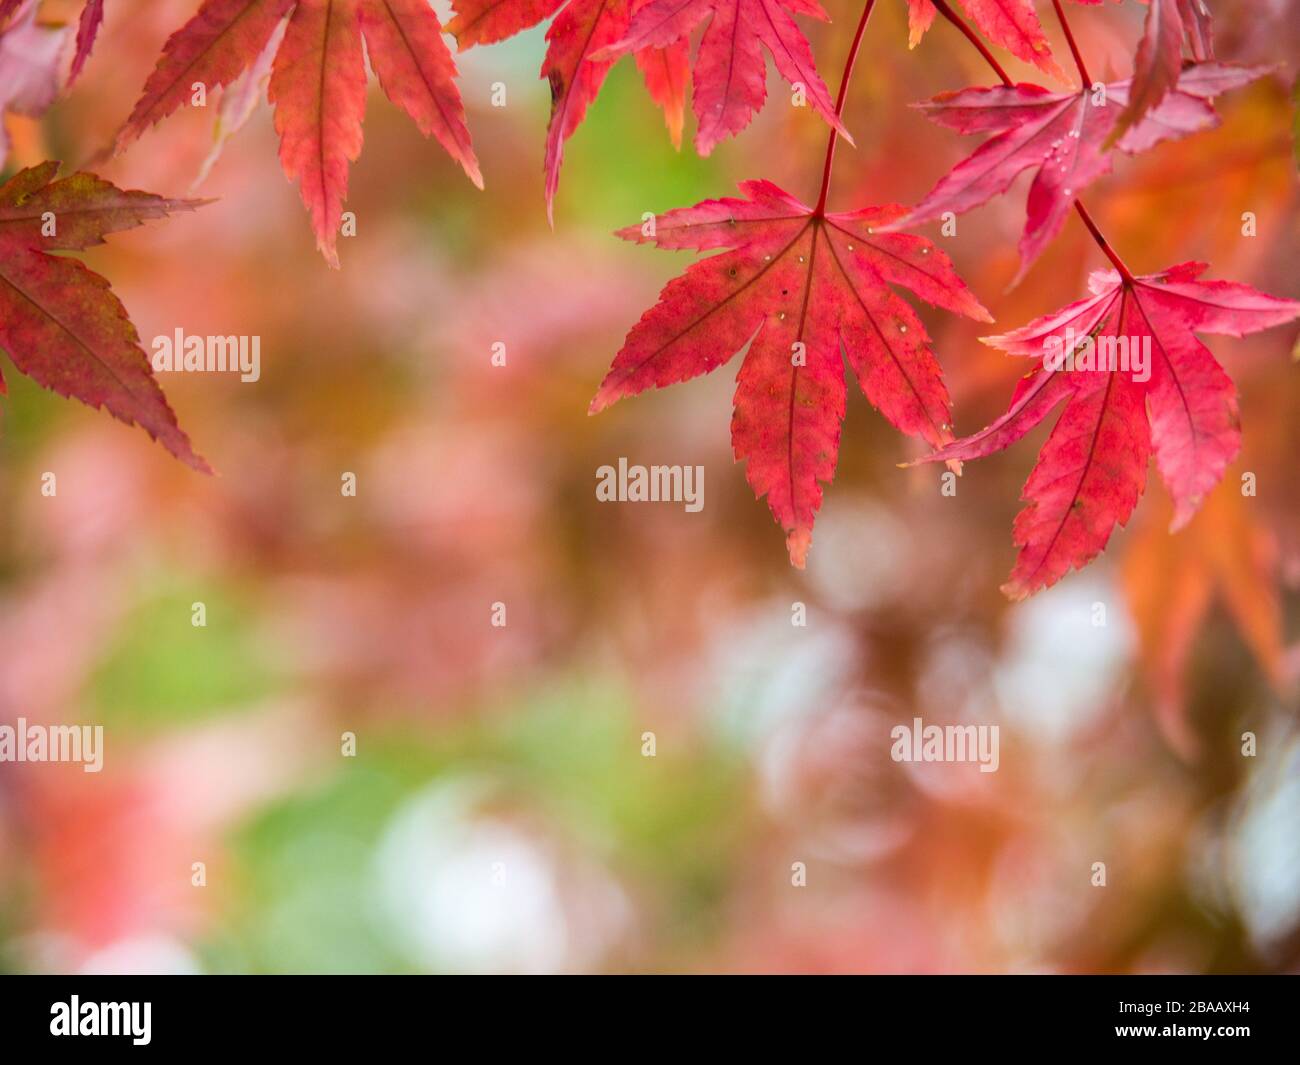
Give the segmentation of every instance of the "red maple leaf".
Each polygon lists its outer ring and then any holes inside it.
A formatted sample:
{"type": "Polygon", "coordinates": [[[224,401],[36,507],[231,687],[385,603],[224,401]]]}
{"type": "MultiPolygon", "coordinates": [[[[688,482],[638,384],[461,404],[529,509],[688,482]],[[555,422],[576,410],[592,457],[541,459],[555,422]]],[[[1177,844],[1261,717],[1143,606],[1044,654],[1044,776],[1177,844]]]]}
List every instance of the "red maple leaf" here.
{"type": "MultiPolygon", "coordinates": [[[[15,5],[0,11],[0,69],[0,114],[10,111],[33,117],[41,115],[53,104],[63,85],[63,58],[70,33],[66,27],[50,26],[37,23],[37,0],[27,0],[12,21],[3,22],[15,5]]],[[[0,118],[0,167],[4,166],[9,150],[9,137],[0,118]]]]}
{"type": "MultiPolygon", "coordinates": [[[[1204,62],[1213,56],[1209,13],[1202,0],[1149,0],[1149,8],[1136,56],[1128,102],[1108,139],[1108,146],[1117,140],[1134,124],[1142,118],[1176,87],[1182,67],[1182,48],[1184,36],[1188,39],[1196,62],[1204,62]]],[[[1095,3],[1101,0],[1075,0],[1084,3],[1095,3]]]]}
{"type": "Polygon", "coordinates": [[[695,142],[699,153],[706,156],[721,137],[743,129],[765,97],[765,67],[760,46],[767,46],[784,76],[803,85],[811,103],[843,132],[825,86],[814,67],[809,45],[780,3],[797,12],[827,18],[815,0],[690,0],[684,5],[678,0],[666,9],[661,0],[483,0],[451,0],[456,15],[447,29],[457,37],[459,49],[503,40],[560,11],[546,33],[548,48],[540,73],[551,84],[552,104],[545,159],[545,195],[548,219],[552,219],[565,141],[576,131],[599,92],[612,65],[621,56],[632,51],[653,100],[662,107],[674,145],[680,147],[687,77],[690,72],[689,33],[699,21],[713,15],[695,62],[693,106],[700,123],[695,142]]]}
{"type": "MultiPolygon", "coordinates": [[[[544,166],[546,214],[553,223],[553,201],[557,191],[565,141],[574,133],[600,91],[614,58],[596,58],[596,54],[625,34],[635,10],[649,0],[535,0],[451,0],[455,16],[446,29],[456,37],[459,50],[506,39],[542,21],[564,6],[546,33],[548,48],[540,71],[551,87],[552,109],[548,129],[544,166]]],[[[689,54],[684,41],[661,48],[643,48],[636,53],[636,61],[652,99],[664,110],[665,120],[675,147],[680,147],[684,116],[685,88],[689,72],[689,54]]]]}
{"type": "Polygon", "coordinates": [[[1237,486],[1227,482],[1209,494],[1202,508],[1178,537],[1168,537],[1161,506],[1151,505],[1127,536],[1120,577],[1136,633],[1156,719],[1169,744],[1189,761],[1197,758],[1204,745],[1191,720],[1186,673],[1198,639],[1217,601],[1233,624],[1242,643],[1252,651],[1260,668],[1280,694],[1287,692],[1288,678],[1281,597],[1277,579],[1278,551],[1273,531],[1237,486]]]}
{"type": "MultiPolygon", "coordinates": [[[[89,56],[102,23],[104,12],[104,0],[87,0],[79,20],[75,52],[68,78],[69,85],[76,80],[89,56]]],[[[4,26],[7,19],[25,3],[30,3],[33,19],[38,0],[0,0],[0,26],[4,26]]]]}
{"type": "MultiPolygon", "coordinates": [[[[1005,48],[1018,58],[1035,65],[1047,73],[1059,77],[1063,76],[1053,57],[1044,31],[1036,13],[1033,0],[958,0],[962,7],[981,30],[991,41],[1005,48]]],[[[909,46],[915,47],[932,24],[937,11],[931,0],[909,0],[909,46]]]]}
{"type": "Polygon", "coordinates": [[[229,84],[255,62],[283,18],[290,18],[273,66],[268,89],[281,142],[280,159],[288,179],[299,181],[302,198],[310,213],[318,247],[331,266],[338,266],[337,239],[348,183],[348,166],[361,154],[367,55],[385,93],[414,120],[423,134],[434,136],[479,188],[483,186],[455,79],[457,72],[440,25],[427,0],[205,0],[196,15],[170,38],[136,105],[116,140],[116,150],[121,151],[149,128],[189,102],[197,82],[210,89],[229,84]]]}
{"type": "Polygon", "coordinates": [[[766,66],[762,50],[766,48],[780,74],[789,84],[802,86],[808,102],[827,122],[852,143],[836,112],[833,100],[815,67],[810,46],[789,13],[830,21],[817,0],[651,0],[638,9],[623,37],[597,54],[600,59],[611,59],[630,51],[684,43],[698,23],[709,19],[694,63],[692,105],[699,124],[694,142],[700,155],[707,156],[720,140],[744,130],[766,98],[766,66]]]}
{"type": "Polygon", "coordinates": [[[684,126],[686,93],[690,75],[690,57],[688,40],[683,39],[664,48],[646,48],[635,52],[634,60],[641,73],[653,101],[663,110],[666,123],[674,148],[680,150],[684,126]]]}
{"type": "Polygon", "coordinates": [[[135,227],[146,221],[200,206],[201,201],[167,199],[137,191],[124,191],[89,173],[78,173],[56,181],[57,161],[19,171],[0,188],[0,344],[18,369],[46,388],[105,410],[127,424],[138,424],[180,460],[203,472],[211,472],[205,461],[195,453],[153,376],[151,365],[125,309],[104,279],[76,259],[48,253],[63,250],[79,251],[104,242],[106,234],[135,227]]]}
{"type": "Polygon", "coordinates": [[[1205,0],[1176,0],[1185,36],[1196,62],[1204,62],[1214,57],[1212,16],[1205,0]]]}
{"type": "Polygon", "coordinates": [[[1128,101],[1108,138],[1108,146],[1157,105],[1177,84],[1182,66],[1183,27],[1178,3],[1174,0],[1150,0],[1149,9],[1135,58],[1128,101]]]}
{"type": "Polygon", "coordinates": [[[1144,487],[1151,450],[1175,505],[1171,532],[1184,526],[1241,448],[1237,401],[1232,381],[1195,332],[1241,337],[1300,317],[1300,302],[1274,298],[1236,282],[1199,280],[1207,264],[1187,262],[1153,275],[1125,278],[1113,270],[1090,275],[1091,296],[987,342],[1010,353],[1045,360],[1019,383],[1006,414],[980,432],[945,446],[921,461],[972,460],[1002,449],[1022,438],[1061,402],[1067,403],[1021,495],[1028,504],[1015,520],[1014,539],[1021,549],[1005,593],[1016,600],[1054,583],[1070,569],[1082,567],[1103,549],[1116,524],[1125,525],[1144,487]]]}
{"type": "Polygon", "coordinates": [[[80,17],[76,41],[76,49],[69,77],[69,84],[76,80],[89,56],[93,47],[104,17],[104,0],[87,0],[80,17]]]}
{"type": "MultiPolygon", "coordinates": [[[[646,0],[570,0],[547,30],[548,49],[540,73],[550,83],[553,108],[548,126],[544,168],[545,178],[545,197],[548,220],[553,222],[553,202],[558,186],[564,144],[581,123],[590,104],[596,99],[614,58],[597,58],[597,53],[624,33],[636,8],[646,0]]],[[[684,117],[684,90],[690,60],[684,42],[663,47],[638,49],[636,60],[653,100],[665,109],[666,121],[675,146],[679,147],[684,117]]],[[[458,0],[462,3],[474,3],[478,0],[458,0]]]]}
{"type": "MultiPolygon", "coordinates": [[[[1213,30],[1213,16],[1205,0],[1139,0],[1149,8],[1144,25],[1144,39],[1152,40],[1152,47],[1160,47],[1156,40],[1164,38],[1164,34],[1158,27],[1172,19],[1176,19],[1181,34],[1186,40],[1195,62],[1204,62],[1214,57],[1213,30]]],[[[1074,0],[1075,3],[1087,6],[1097,6],[1104,4],[1106,0],[1074,0]]],[[[1114,0],[1116,4],[1124,0],[1114,0]]]]}
{"type": "MultiPolygon", "coordinates": [[[[1072,204],[1083,189],[1111,169],[1111,156],[1103,150],[1129,100],[1130,80],[1106,84],[1104,93],[1086,89],[1057,93],[1031,83],[948,91],[919,106],[933,121],[963,133],[993,133],[989,139],[941,178],[927,196],[891,228],[903,228],[942,216],[963,213],[1006,191],[1022,170],[1037,170],[1028,195],[1026,226],[1019,245],[1021,261],[1017,282],[1059,231],[1072,204]]],[[[1182,71],[1176,87],[1119,138],[1118,148],[1135,155],[1163,141],[1217,126],[1219,119],[1210,102],[1220,93],[1242,86],[1268,72],[1266,68],[1247,68],[1207,62],[1182,71]]]]}
{"type": "Polygon", "coordinates": [[[928,240],[909,234],[882,234],[879,228],[904,211],[895,204],[830,215],[809,208],[769,181],[747,181],[740,186],[745,198],[709,200],[618,232],[622,238],[668,249],[727,250],[697,262],[664,288],[658,301],[630,332],[591,404],[592,414],[627,396],[710,372],[749,345],[737,379],[731,434],[736,458],[747,460],[747,480],[785,531],[791,562],[803,566],[824,484],[833,478],[846,399],[842,348],[866,396],[894,426],[937,447],[951,440],[949,398],[921,319],[889,286],[903,286],[931,304],[987,322],[992,319],[957,276],[949,259],[928,240]]]}

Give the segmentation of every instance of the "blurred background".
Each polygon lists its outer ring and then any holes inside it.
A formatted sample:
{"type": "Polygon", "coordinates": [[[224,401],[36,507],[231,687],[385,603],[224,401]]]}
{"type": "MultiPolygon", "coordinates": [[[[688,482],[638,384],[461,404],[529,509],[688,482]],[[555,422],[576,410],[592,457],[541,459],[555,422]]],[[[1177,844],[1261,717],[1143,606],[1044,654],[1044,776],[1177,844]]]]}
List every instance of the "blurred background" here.
{"type": "MultiPolygon", "coordinates": [[[[1014,559],[1009,527],[1046,426],[1013,450],[967,465],[955,497],[941,496],[938,470],[897,468],[917,453],[851,388],[838,473],[819,518],[806,573],[790,569],[781,533],[730,458],[730,398],[738,360],[704,378],[587,416],[586,406],[627,330],[691,257],[623,244],[609,234],[643,214],[731,193],[738,179],[766,176],[806,200],[816,195],[826,127],[777,81],[755,125],[704,160],[675,150],[631,60],[620,62],[567,150],[553,232],[542,208],[542,156],[549,103],[542,28],[457,58],[486,190],[482,193],[371,84],[364,151],[351,176],[358,235],[340,241],[341,272],[320,260],[300,200],[279,169],[270,111],[262,104],[195,192],[217,203],[117,237],[85,258],[112,281],[142,334],[260,335],[262,378],[172,373],[161,384],[215,478],[185,469],[139,431],[39,389],[7,365],[0,446],[0,720],[104,725],[105,768],[0,763],[0,969],[22,972],[1244,972],[1300,970],[1300,484],[1294,327],[1240,340],[1207,338],[1240,389],[1245,452],[1188,530],[1170,538],[1168,500],[1153,470],[1138,513],[1093,566],[1017,607],[997,591],[1014,559]],[[1000,725],[1000,770],[891,762],[888,730],[912,721],[1000,725]],[[597,503],[596,468],[629,463],[704,465],[707,505],[597,503]],[[493,82],[507,85],[507,107],[489,106],[493,82]],[[1241,497],[1241,473],[1256,474],[1258,495],[1241,497]]],[[[1221,129],[1129,159],[1087,194],[1089,208],[1135,270],[1204,258],[1217,276],[1296,298],[1296,186],[1286,69],[1220,101],[1221,129]]],[[[831,208],[915,201],[975,143],[929,124],[906,104],[990,77],[975,52],[942,22],[910,53],[901,0],[873,15],[845,115],[859,146],[839,151],[831,208]]],[[[194,12],[195,0],[109,0],[104,31],[79,83],[39,121],[8,114],[11,170],[49,157],[83,166],[125,119],[166,37],[194,12]]],[[[1015,326],[1078,297],[1103,258],[1075,220],[1013,292],[1024,183],[940,241],[1001,326],[1015,326]]],[[[921,307],[953,391],[959,434],[1001,413],[1023,365],[976,342],[982,327],[921,307]]],[[[213,144],[213,107],[179,113],[99,172],[125,186],[186,196],[213,144]]],[[[1295,4],[1214,2],[1220,59],[1275,63],[1298,54],[1295,4]]],[[[1144,6],[1070,7],[1093,71],[1126,76],[1144,6]]],[[[803,22],[834,92],[858,5],[832,0],[832,25],[803,22]]],[[[41,18],[75,18],[79,4],[48,2],[41,18]]],[[[1059,57],[1068,55],[1046,5],[1039,5],[1059,57]]],[[[1040,77],[1000,54],[1015,77],[1040,77]]]]}

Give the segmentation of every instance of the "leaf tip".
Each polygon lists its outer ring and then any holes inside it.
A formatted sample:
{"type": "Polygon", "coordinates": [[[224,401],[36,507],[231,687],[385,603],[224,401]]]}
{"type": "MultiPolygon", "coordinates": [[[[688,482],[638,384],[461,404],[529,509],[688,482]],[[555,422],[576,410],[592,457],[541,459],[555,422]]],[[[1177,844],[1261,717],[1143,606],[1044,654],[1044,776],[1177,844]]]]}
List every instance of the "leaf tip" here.
{"type": "Polygon", "coordinates": [[[811,530],[803,528],[796,528],[787,533],[786,542],[791,564],[798,569],[805,569],[807,553],[811,543],[811,530]]]}
{"type": "Polygon", "coordinates": [[[1000,590],[1005,597],[1010,601],[1014,603],[1021,602],[1029,596],[1030,590],[1018,580],[1011,580],[1001,585],[1000,590]]]}
{"type": "Polygon", "coordinates": [[[593,416],[602,412],[622,397],[610,386],[609,377],[613,374],[613,370],[602,383],[590,402],[588,408],[588,415],[593,416]]]}
{"type": "Polygon", "coordinates": [[[1199,497],[1180,499],[1176,501],[1174,513],[1168,529],[1169,534],[1176,534],[1186,527],[1195,515],[1203,499],[1199,497]]]}

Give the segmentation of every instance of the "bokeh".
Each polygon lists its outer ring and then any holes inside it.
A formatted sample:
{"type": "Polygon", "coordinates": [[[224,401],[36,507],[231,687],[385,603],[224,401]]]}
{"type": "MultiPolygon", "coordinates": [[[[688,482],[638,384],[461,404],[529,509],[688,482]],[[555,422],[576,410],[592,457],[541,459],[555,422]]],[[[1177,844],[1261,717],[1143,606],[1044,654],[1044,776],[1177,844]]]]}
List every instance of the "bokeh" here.
{"type": "MultiPolygon", "coordinates": [[[[214,478],[185,469],[140,431],[39,389],[6,364],[0,460],[0,720],[103,725],[105,767],[0,763],[0,968],[21,972],[1255,972],[1300,968],[1300,651],[1300,411],[1294,328],[1207,341],[1240,387],[1245,452],[1192,526],[1171,538],[1165,491],[1153,474],[1137,514],[1094,565],[1018,606],[997,591],[1014,558],[1009,527],[1045,429],[1010,451],[967,465],[955,496],[942,495],[936,468],[898,468],[917,453],[851,388],[840,461],[803,573],[789,567],[782,536],[730,455],[730,400],[738,360],[704,378],[587,415],[587,404],[627,330],[690,256],[628,245],[609,235],[644,214],[727,194],[745,177],[767,177],[805,199],[815,195],[827,129],[777,81],[755,125],[704,160],[674,148],[630,61],[622,61],[568,147],[552,231],[542,206],[542,152],[549,105],[542,29],[457,57],[486,190],[481,192],[371,84],[363,154],[351,173],[357,235],[340,241],[341,271],[321,262],[297,194],[280,173],[270,110],[263,104],[194,189],[213,137],[212,108],[177,114],[115,161],[101,159],[169,33],[193,13],[194,0],[110,0],[104,32],[79,83],[39,121],[10,115],[11,168],[50,158],[92,167],[124,186],[215,201],[85,253],[121,295],[142,335],[260,335],[262,376],[165,374],[162,385],[214,478]],[[892,762],[889,730],[911,720],[999,725],[1000,769],[892,762]],[[618,462],[703,465],[707,505],[597,502],[596,469],[618,462]],[[1241,497],[1241,473],[1256,474],[1258,495],[1241,497]]],[[[1221,128],[1118,163],[1086,196],[1092,212],[1135,269],[1204,258],[1219,276],[1296,297],[1296,187],[1288,68],[1220,101],[1221,128]]],[[[989,81],[978,54],[941,22],[910,52],[902,0],[873,16],[845,114],[858,146],[839,151],[831,207],[915,201],[972,145],[906,106],[940,91],[989,81]]],[[[939,240],[1001,326],[1014,326],[1078,297],[1101,256],[1074,219],[1019,288],[1009,292],[1025,191],[1021,183],[939,240]]],[[[975,430],[1002,411],[1023,365],[977,342],[982,326],[922,308],[954,395],[958,432],[975,430]]],[[[1276,63],[1297,55],[1294,3],[1214,2],[1221,59],[1276,63]]],[[[1093,69],[1125,75],[1144,7],[1070,7],[1093,69]]],[[[834,90],[858,8],[832,0],[830,26],[805,22],[823,75],[834,90]]]]}

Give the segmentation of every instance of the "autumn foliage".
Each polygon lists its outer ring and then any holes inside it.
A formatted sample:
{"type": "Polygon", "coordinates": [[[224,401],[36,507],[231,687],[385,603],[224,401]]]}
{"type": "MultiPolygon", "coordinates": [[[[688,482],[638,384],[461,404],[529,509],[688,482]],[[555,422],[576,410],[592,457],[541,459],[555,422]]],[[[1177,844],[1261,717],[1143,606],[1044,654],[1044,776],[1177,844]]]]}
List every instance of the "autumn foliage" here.
{"type": "Polygon", "coordinates": [[[1299,540],[1295,96],[1300,1],[1188,0],[0,0],[0,343],[5,394],[0,397],[0,726],[104,725],[104,768],[0,760],[0,965],[30,971],[1300,972],[1299,540]],[[1000,767],[894,760],[890,733],[917,724],[1000,731],[1000,767]],[[700,505],[601,496],[603,469],[694,470],[700,505]],[[260,379],[179,364],[181,338],[261,341],[260,379]]]}
{"type": "MultiPolygon", "coordinates": [[[[544,206],[551,219],[565,149],[619,58],[631,53],[676,145],[681,141],[688,81],[700,156],[744,130],[767,101],[767,62],[829,129],[820,196],[811,208],[766,179],[744,182],[742,195],[671,210],[618,234],[626,239],[713,254],[686,270],[631,330],[590,406],[593,414],[622,397],[709,373],[745,349],[734,399],[731,442],[756,496],[767,500],[797,567],[805,563],[824,486],[834,478],[845,406],[845,362],[869,400],[897,430],[926,442],[954,471],[1023,437],[1059,405],[1064,411],[1028,482],[1013,537],[1021,552],[1005,591],[1019,599],[1095,558],[1137,505],[1152,455],[1174,499],[1174,529],[1184,526],[1240,450],[1239,404],[1231,381],[1196,333],[1240,336],[1294,320],[1300,305],[1229,281],[1202,281],[1207,265],[1190,263],[1135,277],[1078,199],[1123,154],[1136,155],[1218,125],[1214,99],[1270,72],[1215,60],[1211,19],[1200,0],[1150,0],[1129,78],[1094,81],[1059,0],[1052,4],[1079,80],[1067,89],[1011,80],[980,35],[1058,83],[1067,80],[1032,0],[960,0],[975,30],[945,0],[908,0],[909,45],[920,44],[940,16],[975,47],[1002,84],[949,90],[918,106],[936,124],[985,139],[915,204],[827,211],[837,139],[851,140],[844,113],[848,84],[876,0],[865,3],[834,101],[796,18],[828,19],[814,0],[454,0],[450,33],[461,50],[495,43],[551,18],[540,74],[551,86],[552,109],[544,153],[544,206]],[[993,318],[933,242],[903,230],[960,215],[1004,193],[1023,171],[1031,171],[1017,284],[1076,212],[1115,269],[1092,276],[1090,297],[987,341],[1017,356],[1039,357],[1055,342],[1058,364],[1030,369],[1002,418],[973,436],[954,440],[948,392],[924,323],[896,289],[950,312],[987,322],[993,318]],[[1112,353],[1129,344],[1153,355],[1144,377],[1110,365],[1077,367],[1066,346],[1084,343],[1112,353]]],[[[361,153],[368,63],[386,95],[483,187],[445,32],[427,0],[203,0],[192,18],[172,34],[112,146],[117,153],[207,90],[226,90],[242,122],[264,84],[274,112],[283,170],[298,185],[320,252],[335,268],[350,169],[361,153]]],[[[51,165],[17,175],[5,186],[11,311],[4,326],[17,365],[39,382],[143,426],[179,457],[202,469],[155,383],[124,312],[96,275],[47,251],[83,247],[114,229],[196,204],[117,190],[87,174],[49,185],[51,165]],[[32,218],[47,206],[63,219],[54,240],[34,234],[32,218]]],[[[69,85],[90,56],[105,6],[89,0],[81,10],[69,85]]],[[[2,2],[10,34],[38,34],[35,2],[2,2]]],[[[54,63],[37,73],[44,90],[21,103],[48,107],[54,63]]]]}

